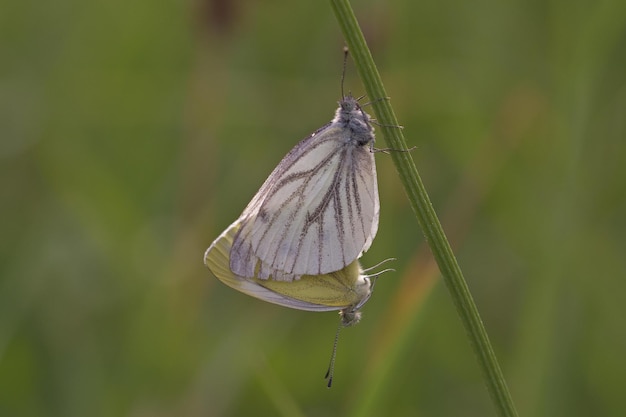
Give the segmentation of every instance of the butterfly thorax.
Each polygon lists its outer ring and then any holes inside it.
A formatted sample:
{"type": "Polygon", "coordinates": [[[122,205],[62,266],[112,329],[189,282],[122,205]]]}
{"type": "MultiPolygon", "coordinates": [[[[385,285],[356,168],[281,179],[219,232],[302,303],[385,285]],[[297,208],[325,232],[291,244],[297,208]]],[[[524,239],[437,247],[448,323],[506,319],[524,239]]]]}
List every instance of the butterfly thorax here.
{"type": "Polygon", "coordinates": [[[347,143],[354,146],[363,146],[372,143],[374,140],[373,128],[370,122],[370,116],[364,112],[356,99],[350,95],[343,98],[339,103],[339,107],[336,111],[335,117],[331,122],[337,124],[341,127],[349,130],[350,134],[347,143]]]}

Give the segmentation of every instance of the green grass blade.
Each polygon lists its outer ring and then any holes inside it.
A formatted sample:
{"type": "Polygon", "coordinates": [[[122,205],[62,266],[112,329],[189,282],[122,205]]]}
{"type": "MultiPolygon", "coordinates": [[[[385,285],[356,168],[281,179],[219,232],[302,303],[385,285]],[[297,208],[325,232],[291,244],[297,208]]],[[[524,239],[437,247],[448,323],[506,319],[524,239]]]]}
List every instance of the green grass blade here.
{"type": "MultiPolygon", "coordinates": [[[[490,394],[499,415],[508,417],[517,416],[513,402],[482,321],[452,250],[433,208],[411,156],[410,152],[392,152],[391,155],[414,212],[430,246],[465,329],[482,371],[490,394]]],[[[376,100],[387,96],[379,74],[348,0],[331,0],[331,4],[367,93],[371,100],[374,111],[383,134],[392,149],[408,149],[401,129],[396,127],[398,123],[389,100],[376,100]]]]}

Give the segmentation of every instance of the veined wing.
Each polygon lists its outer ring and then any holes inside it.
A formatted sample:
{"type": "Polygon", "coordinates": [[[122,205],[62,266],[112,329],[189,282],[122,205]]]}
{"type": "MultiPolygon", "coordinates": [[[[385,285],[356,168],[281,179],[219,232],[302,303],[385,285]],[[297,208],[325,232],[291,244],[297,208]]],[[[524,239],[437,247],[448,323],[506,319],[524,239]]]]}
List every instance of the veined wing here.
{"type": "Polygon", "coordinates": [[[240,276],[266,279],[271,275],[277,280],[293,280],[302,275],[319,275],[340,270],[358,258],[362,252],[368,249],[377,231],[379,208],[378,191],[373,153],[366,144],[355,144],[351,130],[332,122],[302,141],[282,160],[263,185],[241,216],[241,228],[235,237],[230,255],[230,265],[232,272],[240,276]]]}
{"type": "Polygon", "coordinates": [[[368,276],[364,275],[357,260],[345,268],[330,274],[315,276],[304,275],[297,281],[290,282],[241,277],[231,271],[229,265],[229,256],[234,237],[240,226],[241,221],[237,220],[217,238],[207,250],[204,257],[204,261],[207,266],[220,281],[234,289],[251,296],[271,303],[295,309],[313,311],[327,311],[349,309],[354,312],[365,303],[371,294],[372,285],[368,276]]]}

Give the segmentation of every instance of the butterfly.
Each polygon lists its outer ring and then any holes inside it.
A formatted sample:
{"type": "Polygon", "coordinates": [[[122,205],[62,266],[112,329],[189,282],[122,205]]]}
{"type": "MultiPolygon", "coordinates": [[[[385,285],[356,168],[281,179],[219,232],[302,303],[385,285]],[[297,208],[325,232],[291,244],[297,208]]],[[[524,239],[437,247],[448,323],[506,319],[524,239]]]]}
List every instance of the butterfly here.
{"type": "Polygon", "coordinates": [[[365,274],[357,259],[341,270],[321,275],[304,275],[292,282],[267,279],[261,279],[255,276],[251,277],[243,277],[233,273],[229,266],[231,249],[235,238],[242,224],[238,221],[229,226],[212,244],[205,253],[204,260],[205,264],[217,278],[225,284],[234,289],[251,296],[271,303],[295,309],[311,311],[326,311],[341,310],[342,326],[350,326],[357,323],[360,319],[361,315],[359,310],[370,297],[373,285],[371,278],[379,275],[380,273],[370,276],[365,274]]]}
{"type": "Polygon", "coordinates": [[[377,232],[380,208],[373,146],[375,139],[370,116],[364,112],[357,99],[350,94],[341,99],[332,121],[301,141],[283,158],[258,191],[236,222],[238,226],[234,236],[229,258],[230,269],[235,276],[282,281],[294,281],[305,275],[317,276],[343,270],[368,250],[377,232]]]}
{"type": "Polygon", "coordinates": [[[390,269],[385,270],[369,275],[365,274],[370,270],[379,266],[379,264],[367,270],[363,270],[358,260],[355,260],[341,270],[319,275],[301,275],[298,280],[286,281],[238,276],[229,268],[233,242],[241,227],[241,222],[238,220],[232,224],[213,242],[204,255],[204,263],[220,281],[232,288],[250,296],[275,304],[295,309],[311,311],[328,311],[339,310],[341,321],[336,334],[330,363],[326,376],[329,389],[332,384],[338,337],[342,327],[347,327],[357,324],[361,318],[360,308],[370,299],[376,278],[390,269]]]}

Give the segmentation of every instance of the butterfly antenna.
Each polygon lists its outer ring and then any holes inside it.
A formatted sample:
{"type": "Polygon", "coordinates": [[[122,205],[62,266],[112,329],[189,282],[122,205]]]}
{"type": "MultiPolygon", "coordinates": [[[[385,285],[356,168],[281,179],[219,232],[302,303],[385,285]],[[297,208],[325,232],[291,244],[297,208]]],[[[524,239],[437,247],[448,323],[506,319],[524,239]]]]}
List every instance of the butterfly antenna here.
{"type": "Polygon", "coordinates": [[[344,92],[344,83],[346,71],[348,55],[349,55],[349,50],[347,46],[344,46],[343,50],[344,52],[344,57],[342,73],[341,80],[341,93],[342,99],[345,97],[344,92]]]}
{"type": "Polygon", "coordinates": [[[331,388],[333,380],[335,360],[336,356],[336,352],[338,343],[339,334],[341,330],[344,326],[341,321],[337,329],[334,341],[333,346],[331,357],[328,369],[324,379],[328,379],[327,388],[331,388]]]}

